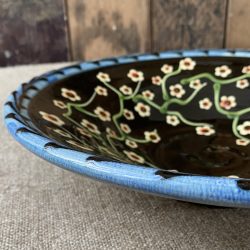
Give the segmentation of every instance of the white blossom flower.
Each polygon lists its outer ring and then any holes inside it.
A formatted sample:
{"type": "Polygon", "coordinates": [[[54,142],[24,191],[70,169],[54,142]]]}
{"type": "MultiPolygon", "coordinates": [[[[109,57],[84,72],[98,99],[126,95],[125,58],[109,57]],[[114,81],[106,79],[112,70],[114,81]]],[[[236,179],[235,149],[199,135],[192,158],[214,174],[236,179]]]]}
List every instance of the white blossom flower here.
{"type": "Polygon", "coordinates": [[[99,72],[96,77],[102,82],[110,82],[111,80],[109,75],[105,73],[101,72],[99,72]]]}
{"type": "Polygon", "coordinates": [[[127,155],[128,158],[133,161],[143,164],[145,162],[144,158],[135,153],[136,152],[128,151],[125,150],[123,151],[125,155],[127,155]]]}
{"type": "Polygon", "coordinates": [[[197,127],[196,128],[196,133],[199,135],[209,136],[215,133],[215,130],[212,128],[208,126],[199,126],[197,127]]]}
{"type": "Polygon", "coordinates": [[[173,72],[173,66],[168,64],[164,64],[161,68],[161,70],[164,74],[168,74],[172,72],[173,72]]]}
{"type": "Polygon", "coordinates": [[[136,117],[134,117],[134,113],[131,111],[127,109],[124,109],[123,112],[124,117],[128,120],[132,120],[136,117]]]}
{"type": "Polygon", "coordinates": [[[67,107],[63,101],[55,100],[53,100],[53,104],[58,107],[62,109],[65,109],[67,107]]]}
{"type": "Polygon", "coordinates": [[[205,98],[199,101],[199,105],[201,109],[209,110],[212,106],[213,105],[209,98],[205,98]]]}
{"type": "Polygon", "coordinates": [[[215,70],[215,75],[220,77],[225,78],[232,73],[232,71],[227,65],[223,65],[223,66],[216,67],[215,70]]]}
{"type": "Polygon", "coordinates": [[[124,85],[120,87],[119,90],[125,95],[131,95],[133,92],[132,88],[131,88],[126,85],[124,85]]]}
{"type": "Polygon", "coordinates": [[[207,85],[207,83],[206,82],[202,83],[201,83],[200,79],[196,79],[196,80],[191,81],[189,85],[191,89],[192,88],[195,89],[199,89],[207,85]]]}
{"type": "Polygon", "coordinates": [[[237,126],[237,130],[239,131],[241,135],[249,135],[250,133],[250,121],[247,121],[243,122],[243,124],[237,126]]]}
{"type": "Polygon", "coordinates": [[[136,110],[141,117],[146,117],[150,116],[151,112],[150,106],[144,104],[140,102],[138,103],[137,103],[134,109],[136,110]]]}
{"type": "Polygon", "coordinates": [[[185,93],[185,91],[182,86],[183,85],[177,84],[173,85],[172,85],[169,87],[170,91],[170,95],[174,96],[178,98],[181,98],[185,93]]]}
{"type": "Polygon", "coordinates": [[[88,121],[89,120],[83,119],[82,118],[81,125],[86,128],[91,132],[96,134],[100,134],[100,132],[97,126],[93,123],[88,121]]]}
{"type": "Polygon", "coordinates": [[[145,80],[144,79],[144,77],[143,72],[135,70],[136,69],[131,69],[127,75],[133,82],[137,82],[145,80]]]}
{"type": "Polygon", "coordinates": [[[244,66],[242,70],[242,73],[247,74],[249,74],[250,72],[250,65],[246,66],[244,66]]]}
{"type": "Polygon", "coordinates": [[[160,76],[153,76],[151,79],[151,80],[154,85],[159,85],[157,86],[161,85],[161,82],[162,80],[160,76]]]}
{"type": "Polygon", "coordinates": [[[126,145],[132,148],[137,148],[138,146],[138,144],[134,141],[127,139],[126,138],[125,143],[126,145]]]}
{"type": "Polygon", "coordinates": [[[146,131],[144,132],[145,138],[147,141],[150,141],[154,143],[158,143],[161,139],[156,129],[152,130],[154,131],[146,131]]]}
{"type": "Polygon", "coordinates": [[[185,58],[181,60],[180,59],[179,65],[180,69],[185,70],[193,70],[196,64],[196,62],[190,58],[185,58]]]}
{"type": "Polygon", "coordinates": [[[173,126],[177,126],[180,122],[177,116],[173,115],[168,115],[167,114],[166,119],[167,124],[169,124],[173,126]]]}
{"type": "Polygon", "coordinates": [[[42,117],[43,119],[48,121],[58,126],[61,126],[65,124],[64,121],[61,120],[58,116],[51,114],[41,111],[39,111],[39,113],[42,117]]]}
{"type": "Polygon", "coordinates": [[[99,95],[106,96],[108,96],[108,93],[107,88],[100,86],[96,86],[95,88],[95,92],[99,95]]]}
{"type": "Polygon", "coordinates": [[[221,97],[220,106],[223,108],[227,110],[229,110],[237,105],[236,100],[234,96],[223,96],[221,97]]]}
{"type": "Polygon", "coordinates": [[[81,98],[74,90],[70,90],[66,88],[61,88],[61,95],[66,98],[72,101],[80,101],[81,99],[81,98]]]}
{"type": "Polygon", "coordinates": [[[236,83],[236,87],[242,89],[243,89],[247,88],[249,85],[249,81],[246,79],[241,79],[243,80],[238,80],[236,83]]]}
{"type": "Polygon", "coordinates": [[[155,95],[152,91],[148,90],[146,90],[142,92],[142,95],[146,98],[150,100],[153,100],[155,95]]]}
{"type": "Polygon", "coordinates": [[[94,113],[98,116],[100,120],[105,121],[111,121],[111,116],[110,112],[103,109],[102,107],[98,106],[94,111],[94,113]]]}
{"type": "Polygon", "coordinates": [[[131,133],[131,129],[127,124],[123,123],[121,123],[120,126],[121,130],[126,133],[126,134],[131,133]]]}
{"type": "Polygon", "coordinates": [[[236,139],[236,144],[242,146],[247,146],[250,142],[250,140],[242,139],[236,139]]]}

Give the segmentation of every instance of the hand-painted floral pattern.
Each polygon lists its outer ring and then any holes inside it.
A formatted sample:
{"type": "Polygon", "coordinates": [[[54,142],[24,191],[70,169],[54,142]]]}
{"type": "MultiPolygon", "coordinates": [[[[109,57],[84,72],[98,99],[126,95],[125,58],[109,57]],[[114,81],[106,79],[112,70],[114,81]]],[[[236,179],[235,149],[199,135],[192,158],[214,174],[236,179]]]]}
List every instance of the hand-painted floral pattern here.
{"type": "Polygon", "coordinates": [[[193,70],[196,64],[196,62],[190,58],[184,58],[186,59],[182,59],[179,64],[180,69],[185,70],[193,70]]]}
{"type": "Polygon", "coordinates": [[[161,139],[156,129],[152,131],[146,131],[144,132],[145,138],[147,141],[150,141],[154,143],[158,143],[161,139]]]}
{"type": "Polygon", "coordinates": [[[207,126],[202,126],[204,127],[196,127],[196,133],[199,135],[209,136],[215,133],[215,130],[207,126]]]}
{"type": "Polygon", "coordinates": [[[101,86],[97,86],[95,89],[95,91],[98,95],[107,96],[108,96],[108,92],[107,89],[101,86]]]}
{"type": "Polygon", "coordinates": [[[171,125],[174,126],[178,126],[176,125],[180,124],[180,122],[177,116],[173,115],[167,115],[166,118],[166,123],[171,125]]]}
{"type": "Polygon", "coordinates": [[[98,106],[94,111],[94,113],[98,116],[100,120],[105,121],[111,121],[111,116],[110,112],[105,110],[101,107],[98,106]]]}
{"type": "Polygon", "coordinates": [[[247,146],[250,142],[250,140],[242,139],[236,139],[236,144],[242,146],[247,146]]]}
{"type": "Polygon", "coordinates": [[[242,124],[237,126],[237,128],[241,135],[249,135],[250,133],[250,121],[246,121],[242,124]]]}
{"type": "Polygon", "coordinates": [[[93,123],[92,123],[85,119],[84,118],[81,122],[81,125],[86,128],[91,132],[95,134],[100,134],[100,132],[97,126],[93,123]]]}
{"type": "Polygon", "coordinates": [[[246,79],[241,79],[243,80],[238,80],[236,83],[236,87],[241,89],[245,89],[245,88],[249,87],[249,81],[246,79]]]}
{"type": "Polygon", "coordinates": [[[136,152],[128,151],[125,150],[123,151],[125,155],[126,154],[129,159],[136,162],[143,164],[145,162],[144,158],[135,153],[136,152]]]}
{"type": "Polygon", "coordinates": [[[64,102],[57,100],[53,100],[53,104],[61,109],[63,109],[67,108],[67,107],[64,102]]]}
{"type": "Polygon", "coordinates": [[[131,95],[133,92],[132,88],[131,88],[126,85],[124,85],[120,87],[119,90],[125,95],[131,95]]]}
{"type": "Polygon", "coordinates": [[[62,88],[61,91],[62,96],[68,99],[69,99],[69,100],[74,102],[75,101],[80,101],[81,99],[81,98],[74,90],[70,90],[65,88],[62,88]]]}
{"type": "Polygon", "coordinates": [[[137,148],[138,146],[138,144],[134,141],[127,139],[125,140],[125,144],[131,148],[137,148]]]}
{"type": "Polygon", "coordinates": [[[161,71],[165,74],[168,74],[173,72],[173,66],[171,65],[165,64],[161,67],[161,71]]]}
{"type": "Polygon", "coordinates": [[[159,85],[157,86],[161,85],[161,80],[162,80],[160,76],[153,76],[151,79],[151,80],[154,85],[159,85]]]}
{"type": "Polygon", "coordinates": [[[120,125],[121,130],[125,133],[127,134],[131,132],[131,127],[130,129],[129,125],[122,123],[120,125]]]}
{"type": "Polygon", "coordinates": [[[223,108],[227,110],[231,110],[229,109],[236,107],[237,103],[236,102],[236,98],[233,96],[223,96],[221,97],[220,106],[223,108]]]}
{"type": "Polygon", "coordinates": [[[125,118],[128,120],[134,120],[135,119],[134,114],[133,112],[127,109],[124,109],[123,113],[125,118]]]}
{"type": "Polygon", "coordinates": [[[185,126],[191,127],[192,133],[198,136],[216,136],[216,130],[211,124],[205,123],[199,123],[189,120],[180,112],[172,107],[181,106],[185,106],[193,101],[199,110],[208,114],[211,109],[215,109],[220,114],[232,120],[232,132],[235,136],[235,145],[242,146],[246,146],[250,145],[250,121],[240,122],[241,116],[250,112],[250,108],[246,109],[239,109],[240,105],[240,99],[238,105],[234,95],[221,95],[226,92],[221,91],[223,86],[230,84],[239,90],[249,88],[250,69],[250,65],[243,67],[242,70],[243,75],[232,78],[226,78],[234,73],[230,67],[226,65],[222,65],[214,68],[211,73],[203,73],[183,79],[176,78],[170,78],[184,71],[190,71],[195,68],[196,62],[190,58],[183,58],[175,65],[163,64],[159,70],[150,76],[144,76],[143,72],[132,68],[125,73],[126,82],[122,83],[113,81],[111,75],[100,71],[96,76],[98,83],[94,88],[92,95],[87,101],[83,102],[81,96],[75,90],[66,88],[61,88],[58,94],[60,96],[59,100],[53,100],[53,105],[68,112],[63,113],[63,118],[49,112],[40,111],[39,113],[42,119],[59,127],[52,130],[56,133],[66,138],[71,138],[65,142],[84,150],[93,150],[94,146],[86,145],[85,141],[98,141],[100,145],[96,150],[104,152],[114,158],[122,157],[133,162],[149,165],[153,165],[141,149],[141,144],[160,143],[167,140],[162,133],[153,127],[143,132],[139,138],[134,137],[134,128],[132,124],[136,118],[145,119],[151,119],[156,111],[165,118],[166,126],[177,126],[181,129],[185,126]],[[117,112],[107,110],[107,107],[100,101],[95,107],[93,100],[99,97],[98,101],[107,99],[111,95],[119,98],[119,107],[117,107],[117,112]],[[213,87],[214,95],[210,97],[202,95],[202,98],[197,98],[202,89],[208,87],[213,87]],[[65,124],[66,119],[76,125],[75,129],[77,136],[72,133],[68,133],[65,124]],[[73,107],[74,110],[83,115],[79,121],[74,120],[71,116],[73,107]],[[105,121],[105,125],[98,126],[94,121],[105,121]],[[150,86],[143,86],[144,82],[149,81],[150,86]],[[161,103],[161,95],[158,96],[158,91],[162,93],[162,98],[163,102],[161,103]],[[120,149],[118,145],[122,145],[126,150],[120,149]],[[158,85],[157,90],[151,84],[158,85]],[[175,79],[179,79],[178,84],[175,79]]]}
{"type": "Polygon", "coordinates": [[[173,85],[169,87],[170,91],[170,95],[173,96],[178,97],[176,98],[181,98],[185,93],[186,92],[182,86],[181,84],[176,84],[174,85],[173,85]]]}
{"type": "Polygon", "coordinates": [[[127,76],[134,82],[136,82],[143,81],[144,79],[143,72],[135,70],[136,69],[131,69],[128,74],[127,76]]]}
{"type": "Polygon", "coordinates": [[[206,86],[206,83],[201,83],[200,79],[196,79],[196,80],[191,81],[189,86],[191,87],[189,88],[198,89],[199,89],[203,87],[204,86],[206,86]]]}
{"type": "Polygon", "coordinates": [[[105,81],[103,82],[110,82],[111,80],[109,75],[105,73],[101,72],[100,71],[97,75],[97,80],[98,78],[101,82],[105,81]]]}
{"type": "Polygon", "coordinates": [[[41,111],[39,113],[42,117],[43,119],[48,121],[58,126],[61,126],[65,124],[64,121],[61,120],[58,116],[51,114],[41,111]]]}
{"type": "Polygon", "coordinates": [[[142,95],[146,98],[150,100],[153,100],[155,95],[152,91],[148,90],[146,90],[142,92],[142,95]]]}
{"type": "Polygon", "coordinates": [[[151,115],[150,108],[150,106],[144,104],[139,102],[140,103],[137,103],[135,107],[135,111],[137,111],[140,116],[143,117],[147,117],[151,115]]]}
{"type": "Polygon", "coordinates": [[[199,101],[199,105],[201,109],[208,110],[212,107],[212,103],[209,98],[205,98],[199,101]]]}
{"type": "Polygon", "coordinates": [[[231,74],[232,70],[226,65],[222,65],[224,66],[216,67],[215,70],[215,75],[220,77],[224,78],[231,74]]]}
{"type": "Polygon", "coordinates": [[[250,74],[250,65],[243,67],[242,72],[242,73],[246,74],[250,74]]]}

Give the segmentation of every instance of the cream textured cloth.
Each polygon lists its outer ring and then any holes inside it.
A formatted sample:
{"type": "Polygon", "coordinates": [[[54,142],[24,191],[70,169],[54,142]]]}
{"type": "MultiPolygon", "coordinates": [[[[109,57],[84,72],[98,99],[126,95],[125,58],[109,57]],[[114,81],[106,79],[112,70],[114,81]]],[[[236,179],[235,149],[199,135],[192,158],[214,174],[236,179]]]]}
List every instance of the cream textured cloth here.
{"type": "MultiPolygon", "coordinates": [[[[100,249],[104,250],[117,249],[155,249],[180,249],[187,250],[201,249],[236,250],[250,249],[250,210],[244,209],[229,209],[209,207],[170,200],[115,187],[106,183],[101,183],[61,169],[41,159],[29,152],[16,142],[8,133],[1,121],[0,171],[0,249],[23,249],[27,250],[32,249],[100,249]]],[[[15,90],[20,83],[26,81],[35,76],[45,72],[62,66],[62,64],[12,67],[0,69],[0,100],[1,106],[11,91],[15,90]]]]}

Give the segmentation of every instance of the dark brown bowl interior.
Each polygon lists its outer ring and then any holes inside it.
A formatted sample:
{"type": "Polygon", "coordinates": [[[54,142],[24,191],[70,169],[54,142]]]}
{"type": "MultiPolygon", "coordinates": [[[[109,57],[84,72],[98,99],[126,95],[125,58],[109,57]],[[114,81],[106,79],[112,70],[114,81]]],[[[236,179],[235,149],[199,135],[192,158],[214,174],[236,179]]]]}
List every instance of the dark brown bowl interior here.
{"type": "Polygon", "coordinates": [[[188,173],[221,176],[229,176],[250,177],[250,148],[247,122],[250,118],[250,111],[245,110],[250,106],[250,89],[247,83],[249,75],[242,72],[243,68],[250,64],[248,58],[200,57],[202,58],[193,58],[196,64],[193,70],[181,70],[167,79],[164,85],[167,97],[163,97],[164,88],[157,84],[157,78],[151,78],[157,76],[163,77],[167,75],[161,69],[164,64],[173,66],[173,72],[178,70],[181,58],[132,63],[107,67],[80,73],[61,80],[43,89],[32,99],[28,108],[29,115],[37,128],[48,137],[61,144],[81,151],[94,152],[94,154],[119,161],[172,170],[188,173]],[[191,84],[190,77],[200,79],[201,87],[191,84]],[[110,82],[106,75],[102,75],[105,83],[96,77],[101,72],[108,74],[110,82]],[[217,68],[221,75],[215,75],[215,67],[228,66],[227,68],[217,68]],[[139,92],[133,97],[130,92],[135,90],[138,85],[139,92]],[[144,79],[139,89],[140,76],[142,71],[144,79]],[[232,71],[226,77],[222,76],[227,73],[228,67],[232,71]],[[242,82],[242,87],[237,82],[243,79],[247,80],[242,82]],[[202,77],[197,77],[200,73],[202,77]]]}

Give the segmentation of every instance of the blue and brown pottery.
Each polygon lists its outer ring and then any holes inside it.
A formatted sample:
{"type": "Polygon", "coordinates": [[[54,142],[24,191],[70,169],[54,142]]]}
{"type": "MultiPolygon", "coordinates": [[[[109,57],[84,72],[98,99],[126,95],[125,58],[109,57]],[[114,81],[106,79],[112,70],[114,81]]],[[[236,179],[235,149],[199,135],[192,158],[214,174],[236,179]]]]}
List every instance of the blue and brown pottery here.
{"type": "Polygon", "coordinates": [[[31,151],[45,159],[62,167],[101,180],[155,194],[186,201],[221,206],[250,207],[250,52],[239,50],[191,50],[189,51],[172,51],[159,53],[127,56],[90,62],[85,62],[42,75],[23,85],[11,95],[5,105],[5,121],[8,129],[15,139],[31,151]]]}

